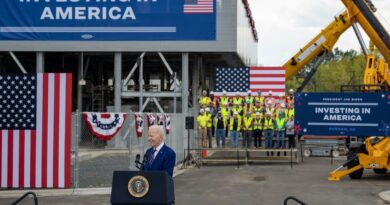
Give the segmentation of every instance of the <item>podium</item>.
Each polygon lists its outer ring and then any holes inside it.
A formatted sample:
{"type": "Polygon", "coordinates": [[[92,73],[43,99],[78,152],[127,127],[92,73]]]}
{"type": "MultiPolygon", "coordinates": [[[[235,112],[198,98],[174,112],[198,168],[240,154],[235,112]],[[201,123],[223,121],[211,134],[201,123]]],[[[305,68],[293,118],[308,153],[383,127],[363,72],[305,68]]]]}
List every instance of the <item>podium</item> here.
{"type": "Polygon", "coordinates": [[[114,171],[113,178],[111,197],[111,204],[114,205],[167,205],[173,204],[175,199],[174,194],[174,186],[173,179],[164,171],[114,171]]]}

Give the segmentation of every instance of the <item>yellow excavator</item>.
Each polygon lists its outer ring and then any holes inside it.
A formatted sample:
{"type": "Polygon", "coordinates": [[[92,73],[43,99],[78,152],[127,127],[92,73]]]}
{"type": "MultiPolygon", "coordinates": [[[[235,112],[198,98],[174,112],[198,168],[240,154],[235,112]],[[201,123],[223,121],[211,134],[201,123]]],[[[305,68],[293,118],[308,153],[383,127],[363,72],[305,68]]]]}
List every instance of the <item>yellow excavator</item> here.
{"type": "MultiPolygon", "coordinates": [[[[363,81],[363,85],[350,86],[352,91],[367,92],[383,92],[388,91],[390,84],[390,72],[388,66],[388,62],[390,62],[390,36],[379,21],[374,14],[377,10],[371,0],[341,0],[347,9],[341,14],[304,47],[298,51],[295,55],[284,64],[286,71],[286,80],[290,79],[316,58],[317,60],[300,87],[296,92],[301,92],[310,79],[326,57],[326,54],[331,52],[338,39],[348,28],[352,27],[356,34],[360,44],[366,57],[366,64],[363,81]],[[371,42],[370,49],[367,49],[365,45],[357,24],[359,24],[370,38],[371,42]],[[375,46],[382,56],[376,56],[373,51],[375,46]]],[[[335,181],[339,181],[344,176],[349,175],[351,179],[361,179],[364,169],[373,169],[376,174],[383,174],[390,170],[390,136],[374,137],[371,136],[366,138],[363,144],[356,148],[350,148],[347,162],[329,174],[328,180],[335,181]]]]}

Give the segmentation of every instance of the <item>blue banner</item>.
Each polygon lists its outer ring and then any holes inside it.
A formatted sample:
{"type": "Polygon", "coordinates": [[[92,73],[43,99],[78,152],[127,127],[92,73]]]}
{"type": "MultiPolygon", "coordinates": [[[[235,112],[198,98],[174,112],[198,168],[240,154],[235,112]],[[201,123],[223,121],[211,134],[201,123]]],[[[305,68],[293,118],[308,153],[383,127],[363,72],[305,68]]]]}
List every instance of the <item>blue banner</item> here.
{"type": "Polygon", "coordinates": [[[296,132],[302,135],[347,136],[390,136],[390,93],[298,93],[295,97],[295,128],[296,132]]]}
{"type": "Polygon", "coordinates": [[[216,40],[216,4],[215,0],[2,0],[0,3],[0,40],[29,40],[58,41],[139,41],[176,40],[211,41],[216,40]]]}

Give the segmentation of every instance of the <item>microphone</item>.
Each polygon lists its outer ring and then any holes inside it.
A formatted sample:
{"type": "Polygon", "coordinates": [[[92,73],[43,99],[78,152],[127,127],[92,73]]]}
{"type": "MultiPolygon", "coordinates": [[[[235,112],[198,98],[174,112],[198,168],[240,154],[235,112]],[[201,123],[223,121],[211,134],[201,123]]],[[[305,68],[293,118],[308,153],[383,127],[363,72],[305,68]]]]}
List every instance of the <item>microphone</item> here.
{"type": "Polygon", "coordinates": [[[136,168],[141,169],[143,168],[143,163],[140,162],[140,154],[138,154],[136,155],[135,164],[136,168]]]}
{"type": "Polygon", "coordinates": [[[146,154],[144,154],[142,164],[142,169],[147,163],[148,159],[146,154]]]}

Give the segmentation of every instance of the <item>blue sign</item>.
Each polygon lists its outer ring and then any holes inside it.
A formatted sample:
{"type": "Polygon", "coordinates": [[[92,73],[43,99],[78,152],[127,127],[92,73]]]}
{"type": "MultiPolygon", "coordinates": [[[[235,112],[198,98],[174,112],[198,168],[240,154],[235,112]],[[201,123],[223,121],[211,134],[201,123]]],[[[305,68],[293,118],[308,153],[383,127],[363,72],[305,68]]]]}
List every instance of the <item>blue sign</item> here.
{"type": "Polygon", "coordinates": [[[211,41],[216,40],[216,4],[215,0],[0,0],[0,40],[17,40],[70,41],[135,41],[178,40],[211,41]]]}
{"type": "Polygon", "coordinates": [[[300,93],[295,95],[295,131],[302,135],[347,136],[390,136],[390,93],[300,93]]]}

